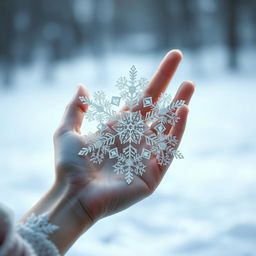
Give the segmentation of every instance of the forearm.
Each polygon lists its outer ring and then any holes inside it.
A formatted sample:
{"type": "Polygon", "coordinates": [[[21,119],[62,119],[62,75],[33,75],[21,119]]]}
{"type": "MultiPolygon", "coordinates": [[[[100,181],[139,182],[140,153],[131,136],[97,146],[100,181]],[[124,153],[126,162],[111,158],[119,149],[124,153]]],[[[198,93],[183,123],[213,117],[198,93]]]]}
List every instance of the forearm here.
{"type": "Polygon", "coordinates": [[[67,189],[67,187],[61,184],[56,182],[42,198],[20,219],[20,222],[24,222],[33,212],[36,215],[40,215],[50,211],[56,207],[56,206],[61,199],[67,189]]]}
{"type": "Polygon", "coordinates": [[[21,223],[26,221],[29,216],[33,213],[38,216],[45,213],[49,213],[49,223],[58,226],[59,228],[49,235],[49,239],[54,243],[59,250],[61,254],[64,254],[72,245],[80,235],[84,232],[92,225],[92,221],[86,214],[84,210],[81,206],[79,202],[77,196],[79,191],[72,191],[69,185],[64,184],[56,182],[48,192],[39,201],[29,212],[24,215],[20,221],[21,223]]]}
{"type": "Polygon", "coordinates": [[[64,254],[81,235],[93,225],[92,221],[86,214],[84,210],[81,206],[76,196],[74,196],[69,193],[67,193],[62,199],[54,208],[50,213],[50,217],[49,220],[52,224],[56,225],[60,228],[54,232],[50,237],[51,241],[57,246],[61,254],[64,254]]]}
{"type": "Polygon", "coordinates": [[[33,254],[33,250],[28,243],[27,244],[17,232],[16,233],[13,217],[11,212],[6,208],[0,204],[0,255],[3,256],[28,256],[33,254]]]}

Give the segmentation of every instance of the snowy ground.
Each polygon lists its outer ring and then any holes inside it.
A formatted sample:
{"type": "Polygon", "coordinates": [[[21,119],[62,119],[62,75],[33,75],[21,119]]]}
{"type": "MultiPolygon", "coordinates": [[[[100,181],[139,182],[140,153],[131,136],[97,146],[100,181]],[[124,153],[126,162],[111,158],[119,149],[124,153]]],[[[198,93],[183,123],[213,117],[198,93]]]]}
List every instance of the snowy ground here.
{"type": "MultiPolygon", "coordinates": [[[[246,65],[249,55],[240,56],[244,65],[242,70],[235,74],[223,70],[224,62],[219,51],[210,55],[202,54],[199,62],[188,54],[171,86],[171,92],[174,92],[179,84],[186,79],[196,81],[197,90],[190,107],[190,115],[186,133],[180,149],[185,156],[184,160],[174,162],[162,183],[151,197],[123,212],[100,221],[85,234],[68,253],[69,256],[102,256],[131,255],[192,256],[196,255],[213,256],[253,256],[256,252],[256,143],[255,135],[256,129],[255,113],[256,76],[251,65],[246,65]]],[[[16,91],[2,91],[0,95],[0,117],[2,129],[0,135],[0,164],[1,168],[0,191],[0,201],[13,210],[17,218],[27,211],[49,187],[54,178],[52,135],[59,121],[65,106],[73,94],[75,82],[84,82],[90,90],[105,89],[114,91],[114,83],[120,75],[124,75],[134,63],[143,76],[150,77],[161,58],[161,55],[139,56],[127,56],[117,55],[94,63],[90,58],[82,58],[57,65],[51,82],[42,81],[41,65],[37,64],[33,68],[21,69],[16,72],[16,91]]]]}

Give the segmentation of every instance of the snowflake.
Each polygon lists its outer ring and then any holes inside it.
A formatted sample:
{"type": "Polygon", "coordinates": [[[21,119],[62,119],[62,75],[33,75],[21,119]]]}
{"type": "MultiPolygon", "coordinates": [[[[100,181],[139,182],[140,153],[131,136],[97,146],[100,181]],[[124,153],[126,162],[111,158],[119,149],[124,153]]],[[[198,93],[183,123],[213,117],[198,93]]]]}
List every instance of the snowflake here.
{"type": "Polygon", "coordinates": [[[143,98],[142,91],[148,81],[143,78],[137,79],[137,70],[133,65],[129,73],[129,79],[122,77],[118,80],[116,85],[120,92],[119,96],[113,96],[109,101],[103,91],[99,91],[95,93],[92,100],[83,96],[79,97],[83,104],[87,104],[89,108],[86,116],[89,121],[98,121],[98,133],[89,135],[86,141],[87,146],[81,149],[78,154],[82,156],[90,155],[90,160],[96,164],[102,164],[106,156],[111,160],[115,160],[115,164],[113,165],[114,171],[117,175],[123,175],[129,185],[134,179],[134,175],[142,176],[146,169],[145,161],[149,160],[154,156],[158,164],[162,166],[168,166],[171,162],[173,158],[183,158],[182,154],[176,149],[178,145],[178,139],[167,132],[168,126],[176,124],[179,119],[175,111],[185,103],[182,99],[170,104],[172,97],[168,94],[162,94],[158,101],[154,103],[152,97],[147,97],[143,98]],[[123,99],[126,105],[130,111],[125,111],[120,114],[113,108],[118,107],[123,99]],[[146,116],[142,115],[141,108],[147,108],[146,116]],[[148,125],[153,123],[154,125],[153,132],[148,125]],[[141,109],[136,111],[136,107],[141,109]]]}
{"type": "Polygon", "coordinates": [[[49,213],[47,213],[37,216],[33,213],[32,214],[30,217],[29,216],[25,223],[19,224],[18,227],[24,227],[28,229],[33,230],[33,232],[40,234],[44,237],[46,237],[50,234],[52,233],[59,228],[55,225],[49,223],[49,213]]]}

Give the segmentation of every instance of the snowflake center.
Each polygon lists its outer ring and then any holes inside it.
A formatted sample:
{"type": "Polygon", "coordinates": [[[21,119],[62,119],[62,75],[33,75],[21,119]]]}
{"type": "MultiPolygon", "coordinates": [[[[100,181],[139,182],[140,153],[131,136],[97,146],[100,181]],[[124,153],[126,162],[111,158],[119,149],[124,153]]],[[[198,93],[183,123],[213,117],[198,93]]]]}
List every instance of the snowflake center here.
{"type": "Polygon", "coordinates": [[[102,106],[97,106],[96,108],[98,112],[104,112],[104,107],[102,106]]]}
{"type": "Polygon", "coordinates": [[[127,161],[126,162],[128,166],[133,166],[133,160],[131,159],[127,159],[127,161]]]}
{"type": "Polygon", "coordinates": [[[127,129],[131,130],[130,131],[134,129],[134,125],[132,124],[128,124],[127,129]]]}

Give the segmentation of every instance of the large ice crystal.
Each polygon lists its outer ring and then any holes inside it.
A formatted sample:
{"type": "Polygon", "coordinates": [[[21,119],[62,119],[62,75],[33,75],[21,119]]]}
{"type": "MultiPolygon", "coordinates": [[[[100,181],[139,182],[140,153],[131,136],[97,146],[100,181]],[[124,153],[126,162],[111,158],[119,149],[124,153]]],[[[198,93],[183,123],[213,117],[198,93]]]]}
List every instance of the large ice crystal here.
{"type": "Polygon", "coordinates": [[[148,83],[145,78],[137,79],[137,70],[133,65],[129,73],[129,79],[122,77],[118,80],[116,85],[120,92],[119,96],[113,96],[110,101],[106,96],[104,92],[100,91],[95,93],[92,100],[84,96],[79,97],[83,104],[87,104],[89,107],[85,117],[90,121],[96,121],[99,123],[97,127],[99,131],[95,134],[90,136],[86,141],[86,147],[83,147],[78,154],[81,156],[90,156],[90,161],[96,164],[102,164],[105,159],[109,161],[114,161],[113,168],[115,173],[119,175],[124,175],[125,180],[129,185],[134,179],[134,174],[140,176],[146,172],[146,168],[147,162],[154,158],[160,166],[168,166],[171,162],[173,158],[183,158],[182,154],[177,150],[178,141],[175,136],[171,135],[167,130],[180,120],[176,113],[177,109],[185,103],[182,99],[172,103],[170,94],[162,94],[158,101],[154,102],[152,97],[143,97],[142,90],[148,83]],[[117,112],[116,107],[119,107],[123,100],[125,104],[125,108],[121,112],[117,112]]]}

